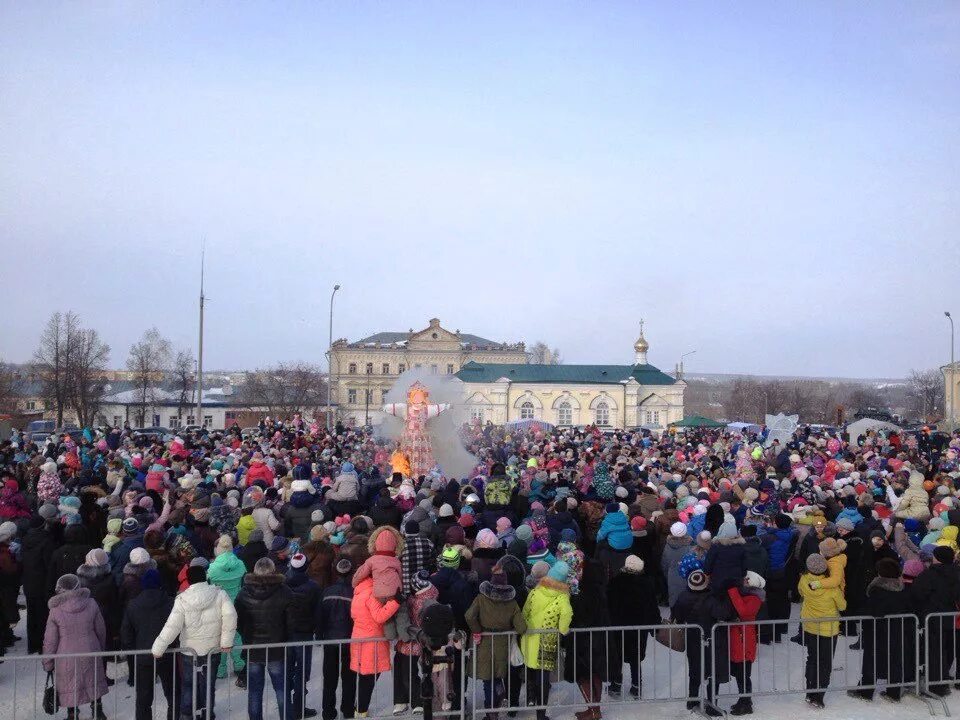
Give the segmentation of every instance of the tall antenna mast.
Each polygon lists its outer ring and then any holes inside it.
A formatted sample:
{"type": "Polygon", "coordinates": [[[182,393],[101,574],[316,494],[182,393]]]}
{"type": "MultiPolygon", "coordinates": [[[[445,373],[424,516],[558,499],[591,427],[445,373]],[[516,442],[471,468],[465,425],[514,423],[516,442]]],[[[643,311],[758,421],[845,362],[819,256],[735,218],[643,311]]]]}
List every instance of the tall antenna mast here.
{"type": "Polygon", "coordinates": [[[205,253],[205,237],[202,241],[201,252],[201,278],[199,304],[199,338],[198,357],[196,422],[202,429],[203,425],[202,402],[203,384],[203,350],[204,328],[204,275],[205,253]]]}

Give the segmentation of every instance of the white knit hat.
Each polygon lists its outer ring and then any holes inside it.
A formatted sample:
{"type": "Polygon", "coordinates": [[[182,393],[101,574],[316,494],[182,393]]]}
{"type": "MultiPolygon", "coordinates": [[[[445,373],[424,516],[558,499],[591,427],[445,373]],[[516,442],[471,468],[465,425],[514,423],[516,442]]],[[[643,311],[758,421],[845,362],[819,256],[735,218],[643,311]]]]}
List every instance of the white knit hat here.
{"type": "Polygon", "coordinates": [[[687,535],[687,529],[685,524],[681,522],[677,521],[672,524],[670,530],[671,536],[679,538],[687,535]]]}

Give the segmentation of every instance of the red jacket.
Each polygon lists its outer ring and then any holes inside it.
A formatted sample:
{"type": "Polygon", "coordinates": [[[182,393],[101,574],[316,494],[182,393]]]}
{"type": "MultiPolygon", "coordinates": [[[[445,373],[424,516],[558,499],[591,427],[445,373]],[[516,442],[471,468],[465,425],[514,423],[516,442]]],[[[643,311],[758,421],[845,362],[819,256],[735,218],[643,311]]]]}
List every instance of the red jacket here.
{"type": "Polygon", "coordinates": [[[741,620],[749,622],[750,624],[731,626],[729,633],[729,652],[731,661],[739,663],[756,660],[757,652],[757,627],[754,623],[763,603],[762,597],[752,594],[742,594],[738,588],[732,586],[727,592],[737,614],[741,620]]]}

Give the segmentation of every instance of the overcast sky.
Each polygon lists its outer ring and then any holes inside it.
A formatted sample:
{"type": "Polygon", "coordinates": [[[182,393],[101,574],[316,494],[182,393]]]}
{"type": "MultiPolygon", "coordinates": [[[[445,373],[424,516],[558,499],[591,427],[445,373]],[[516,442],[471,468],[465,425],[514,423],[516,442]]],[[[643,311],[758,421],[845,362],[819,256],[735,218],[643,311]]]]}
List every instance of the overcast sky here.
{"type": "Polygon", "coordinates": [[[942,311],[960,308],[960,5],[952,2],[852,3],[423,2],[67,3],[1,1],[0,13],[0,358],[29,359],[51,311],[73,309],[105,336],[118,368],[142,330],[155,325],[178,345],[196,346],[199,241],[207,242],[207,368],[248,368],[295,359],[323,362],[330,288],[339,281],[334,333],[352,339],[377,331],[421,328],[435,315],[449,328],[509,341],[545,339],[571,362],[630,362],[639,319],[645,317],[651,362],[669,371],[686,350],[688,371],[896,377],[949,360],[949,327],[942,311]]]}

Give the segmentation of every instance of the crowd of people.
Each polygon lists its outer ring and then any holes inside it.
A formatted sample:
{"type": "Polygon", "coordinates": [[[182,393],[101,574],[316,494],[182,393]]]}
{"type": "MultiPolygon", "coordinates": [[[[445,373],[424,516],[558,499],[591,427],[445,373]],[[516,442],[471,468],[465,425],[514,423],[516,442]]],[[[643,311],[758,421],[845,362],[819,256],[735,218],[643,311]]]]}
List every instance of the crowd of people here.
{"type": "MultiPolygon", "coordinates": [[[[218,680],[246,688],[249,718],[261,719],[268,675],[281,718],[367,717],[377,679],[391,672],[394,715],[421,711],[421,618],[433,602],[451,607],[455,629],[434,668],[434,707],[456,711],[467,679],[479,682],[489,716],[530,703],[544,720],[554,681],[576,683],[585,701],[577,720],[599,720],[603,698],[643,697],[642,667],[653,631],[603,632],[601,628],[681,624],[689,677],[688,706],[704,693],[712,715],[715,686],[735,681],[740,695],[730,712],[751,714],[753,666],[760,644],[795,642],[806,648],[806,702],[821,709],[840,639],[862,649],[862,686],[887,685],[882,697],[896,702],[917,671],[913,644],[927,617],[960,608],[960,571],[956,562],[960,524],[960,435],[870,433],[859,439],[803,427],[783,441],[720,429],[662,434],[559,428],[513,432],[487,424],[466,426],[461,438],[478,463],[466,478],[445,477],[439,468],[422,477],[405,477],[400,449],[362,429],[327,429],[297,418],[286,422],[265,420],[253,436],[233,430],[185,434],[166,442],[137,438],[119,427],[51,438],[38,447],[19,431],[0,443],[0,645],[10,648],[24,609],[27,653],[42,653],[60,706],[72,720],[87,706],[103,720],[103,698],[116,681],[135,685],[137,720],[152,717],[156,674],[171,719],[215,715],[218,680]],[[801,630],[791,635],[787,621],[794,603],[800,603],[801,630]],[[313,651],[323,649],[320,672],[313,672],[313,651]],[[310,690],[319,686],[320,710],[311,707],[310,690]],[[80,653],[115,653],[116,663],[80,653]],[[716,623],[730,623],[729,632],[713,633],[716,623]]],[[[952,616],[929,624],[932,654],[925,669],[932,693],[948,694],[960,631],[952,616]]],[[[873,689],[852,693],[870,701],[873,689]]]]}

